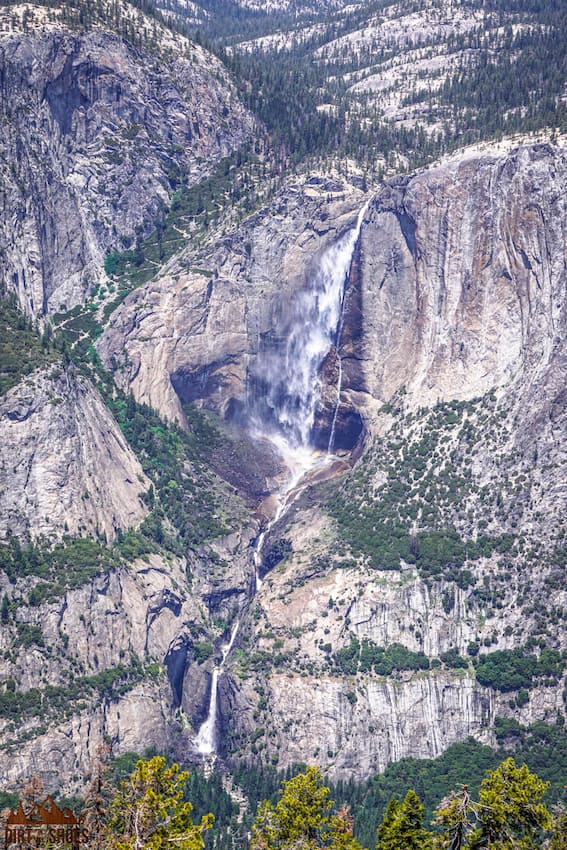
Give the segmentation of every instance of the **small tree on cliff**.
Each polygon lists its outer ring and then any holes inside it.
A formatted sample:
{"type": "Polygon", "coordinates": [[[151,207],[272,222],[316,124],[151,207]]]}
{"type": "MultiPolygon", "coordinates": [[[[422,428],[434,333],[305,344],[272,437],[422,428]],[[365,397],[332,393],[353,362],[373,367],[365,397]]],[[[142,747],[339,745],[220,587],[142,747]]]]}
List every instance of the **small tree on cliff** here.
{"type": "Polygon", "coordinates": [[[122,782],[110,806],[110,816],[106,844],[107,850],[160,850],[167,847],[179,850],[201,850],[204,846],[203,833],[212,826],[214,818],[211,814],[202,817],[201,824],[194,824],[191,819],[192,805],[183,801],[183,794],[188,774],[180,771],[178,765],[174,764],[168,767],[163,757],[155,757],[149,760],[139,760],[131,776],[122,782]]]}
{"type": "Polygon", "coordinates": [[[251,850],[292,850],[292,848],[304,848],[310,850],[363,850],[353,836],[353,826],[349,811],[343,806],[337,813],[333,813],[333,802],[329,799],[330,791],[323,784],[319,768],[309,767],[306,771],[283,783],[280,799],[275,806],[270,801],[265,801],[260,805],[252,831],[251,850]]]}

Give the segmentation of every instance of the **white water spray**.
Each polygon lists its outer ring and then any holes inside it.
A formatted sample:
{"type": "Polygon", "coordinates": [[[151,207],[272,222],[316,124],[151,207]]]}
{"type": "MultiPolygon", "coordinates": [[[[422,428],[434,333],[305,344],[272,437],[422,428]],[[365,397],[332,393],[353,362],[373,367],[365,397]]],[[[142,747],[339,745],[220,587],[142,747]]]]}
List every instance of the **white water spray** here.
{"type": "Polygon", "coordinates": [[[263,560],[262,555],[263,546],[267,535],[272,528],[289,508],[301,491],[300,486],[301,481],[314,466],[323,462],[323,458],[318,458],[309,450],[300,448],[291,449],[282,436],[275,433],[270,440],[275,445],[283,458],[291,474],[277,493],[278,502],[274,515],[264,527],[256,539],[253,550],[253,557],[255,569],[255,577],[256,593],[260,590],[262,583],[260,572],[263,560]]]}
{"type": "Polygon", "coordinates": [[[355,226],[323,253],[313,274],[308,288],[298,293],[290,307],[290,315],[285,332],[285,342],[274,350],[260,355],[253,377],[260,390],[259,397],[252,401],[252,423],[256,430],[271,439],[275,430],[283,437],[289,449],[309,448],[315,413],[321,390],[319,374],[322,363],[333,345],[337,345],[341,325],[345,287],[366,209],[366,204],[360,211],[355,226]]]}
{"type": "Polygon", "coordinates": [[[211,687],[208,716],[201,726],[195,740],[197,751],[203,755],[212,755],[216,750],[216,726],[218,691],[218,681],[225,662],[234,644],[240,625],[240,619],[238,616],[234,623],[228,643],[221,647],[221,660],[219,664],[214,667],[211,678],[211,687]]]}

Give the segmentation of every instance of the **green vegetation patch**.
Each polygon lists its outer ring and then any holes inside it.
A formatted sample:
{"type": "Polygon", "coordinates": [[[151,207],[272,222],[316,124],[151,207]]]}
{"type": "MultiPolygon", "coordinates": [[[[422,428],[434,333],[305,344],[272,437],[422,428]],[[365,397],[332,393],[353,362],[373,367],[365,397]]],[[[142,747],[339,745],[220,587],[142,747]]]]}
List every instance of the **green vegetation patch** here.
{"type": "Polygon", "coordinates": [[[378,646],[371,641],[366,639],[361,642],[354,636],[348,646],[333,654],[332,660],[337,672],[348,675],[353,675],[359,672],[367,673],[373,670],[377,675],[390,676],[394,671],[425,670],[430,668],[430,660],[424,653],[411,651],[400,643],[394,643],[386,648],[378,646]]]}
{"type": "Polygon", "coordinates": [[[29,604],[33,606],[59,598],[67,591],[84,585],[94,577],[107,571],[117,564],[116,556],[99,542],[85,538],[66,538],[61,542],[52,547],[34,544],[23,548],[18,539],[12,535],[6,544],[0,546],[0,569],[4,571],[12,581],[27,576],[35,576],[43,579],[30,591],[29,604]]]}
{"type": "Polygon", "coordinates": [[[26,691],[17,691],[7,686],[0,690],[0,716],[20,722],[24,718],[39,716],[55,716],[59,720],[66,718],[81,708],[81,701],[95,698],[99,701],[106,700],[115,700],[133,688],[139,682],[156,676],[156,665],[143,666],[137,658],[132,657],[130,666],[119,665],[114,668],[110,668],[93,675],[70,679],[64,686],[47,685],[43,688],[33,688],[26,691]]]}
{"type": "Polygon", "coordinates": [[[456,401],[438,404],[431,410],[421,410],[404,418],[400,410],[390,405],[384,410],[395,417],[389,435],[370,449],[365,462],[350,475],[340,489],[327,501],[326,508],[337,524],[339,536],[352,555],[363,559],[370,568],[385,570],[399,570],[402,562],[414,565],[424,579],[453,581],[463,589],[475,585],[476,579],[467,565],[497,553],[503,555],[515,555],[517,542],[512,534],[489,535],[482,530],[474,536],[466,535],[455,526],[455,519],[466,517],[470,500],[489,507],[499,496],[476,483],[471,473],[470,454],[478,438],[475,425],[476,417],[483,414],[487,421],[498,419],[493,395],[471,402],[456,401]]]}
{"type": "Polygon", "coordinates": [[[53,338],[49,328],[41,335],[29,318],[25,317],[18,307],[15,296],[7,298],[0,293],[0,397],[19,383],[27,375],[39,368],[61,360],[62,350],[53,338]]]}
{"type": "MultiPolygon", "coordinates": [[[[502,692],[519,691],[520,703],[525,704],[529,698],[526,690],[538,685],[557,686],[567,664],[567,653],[543,647],[537,655],[528,646],[510,650],[501,650],[476,656],[473,661],[477,680],[482,685],[502,692]]],[[[353,636],[349,644],[328,657],[334,673],[345,675],[373,672],[378,675],[389,676],[399,671],[419,671],[441,666],[455,670],[470,668],[470,663],[453,649],[441,654],[438,659],[431,659],[421,652],[415,652],[398,643],[394,643],[387,647],[378,646],[368,639],[361,641],[353,636]]],[[[330,648],[328,644],[321,647],[326,653],[330,648]]]]}
{"type": "MultiPolygon", "coordinates": [[[[197,246],[203,242],[209,229],[219,222],[228,209],[232,215],[237,207],[241,216],[247,215],[265,201],[270,192],[270,169],[250,147],[245,147],[224,158],[213,167],[212,173],[193,186],[189,186],[182,182],[172,195],[169,209],[155,220],[153,233],[145,239],[137,233],[134,247],[120,252],[112,252],[107,256],[104,266],[107,275],[115,281],[118,291],[116,296],[108,301],[104,309],[105,322],[129,292],[152,279],[163,264],[189,244],[197,246]]],[[[189,271],[206,276],[212,275],[207,269],[189,267],[189,271]]]]}
{"type": "Polygon", "coordinates": [[[132,395],[127,396],[108,383],[100,385],[107,403],[130,445],[139,459],[145,472],[152,481],[146,500],[152,512],[139,529],[140,534],[180,554],[185,554],[186,546],[194,546],[228,533],[231,529],[230,523],[236,508],[234,501],[223,489],[222,481],[203,463],[203,458],[215,443],[217,438],[215,428],[205,416],[197,411],[192,411],[190,421],[191,431],[186,431],[175,424],[168,424],[148,405],[136,403],[132,395]],[[171,525],[176,533],[172,536],[171,525]]]}
{"type": "Polygon", "coordinates": [[[480,684],[504,692],[525,688],[529,689],[538,681],[551,686],[557,685],[565,668],[566,661],[565,655],[556,650],[545,648],[541,650],[539,656],[530,652],[525,648],[521,647],[509,650],[499,650],[491,653],[480,655],[476,661],[476,676],[480,684]]]}

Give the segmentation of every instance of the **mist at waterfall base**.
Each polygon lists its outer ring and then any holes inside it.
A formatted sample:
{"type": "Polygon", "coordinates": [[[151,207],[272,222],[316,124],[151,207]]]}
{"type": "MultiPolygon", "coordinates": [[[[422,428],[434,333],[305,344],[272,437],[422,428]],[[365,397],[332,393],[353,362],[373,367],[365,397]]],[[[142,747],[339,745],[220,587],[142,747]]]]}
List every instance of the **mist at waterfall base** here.
{"type": "MultiPolygon", "coordinates": [[[[251,384],[255,388],[248,406],[248,428],[255,438],[270,440],[287,465],[289,475],[276,494],[277,507],[273,516],[258,535],[253,550],[256,593],[261,587],[262,548],[269,530],[279,520],[302,491],[301,483],[313,468],[331,463],[335,427],[340,400],[342,373],[339,362],[335,409],[330,425],[327,453],[315,452],[312,444],[313,424],[322,389],[320,378],[321,367],[330,350],[339,348],[346,285],[366,206],[359,213],[355,226],[324,252],[319,259],[307,287],[296,295],[281,333],[279,346],[268,345],[259,354],[251,384]]],[[[217,749],[217,718],[218,684],[226,660],[236,640],[241,620],[240,614],[233,623],[229,641],[221,647],[221,658],[212,671],[211,677],[208,714],[195,739],[196,751],[204,757],[215,757],[217,749]]]]}
{"type": "MultiPolygon", "coordinates": [[[[322,394],[321,367],[330,352],[339,348],[342,329],[345,290],[366,207],[360,211],[354,226],[323,252],[314,267],[306,287],[296,293],[291,301],[282,306],[285,316],[279,329],[262,340],[256,361],[251,371],[247,404],[250,431],[257,436],[269,439],[290,464],[292,473],[307,469],[313,462],[313,449],[324,447],[314,445],[314,420],[322,394]]],[[[334,433],[340,400],[342,373],[340,356],[337,356],[338,374],[334,411],[325,447],[329,453],[334,449],[334,433]]]]}

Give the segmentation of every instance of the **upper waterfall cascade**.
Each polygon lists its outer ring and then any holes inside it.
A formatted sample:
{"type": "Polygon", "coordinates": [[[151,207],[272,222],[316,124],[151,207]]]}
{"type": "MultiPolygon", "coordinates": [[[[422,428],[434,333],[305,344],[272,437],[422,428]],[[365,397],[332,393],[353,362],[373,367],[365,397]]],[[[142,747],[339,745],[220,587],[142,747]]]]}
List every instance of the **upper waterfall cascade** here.
{"type": "Polygon", "coordinates": [[[312,275],[308,287],[300,291],[291,304],[281,344],[266,352],[260,352],[254,371],[253,380],[261,388],[250,404],[253,427],[269,436],[275,431],[292,450],[309,448],[316,407],[321,395],[320,369],[330,349],[338,344],[344,300],[345,288],[367,205],[360,211],[355,225],[322,254],[312,275]]]}

